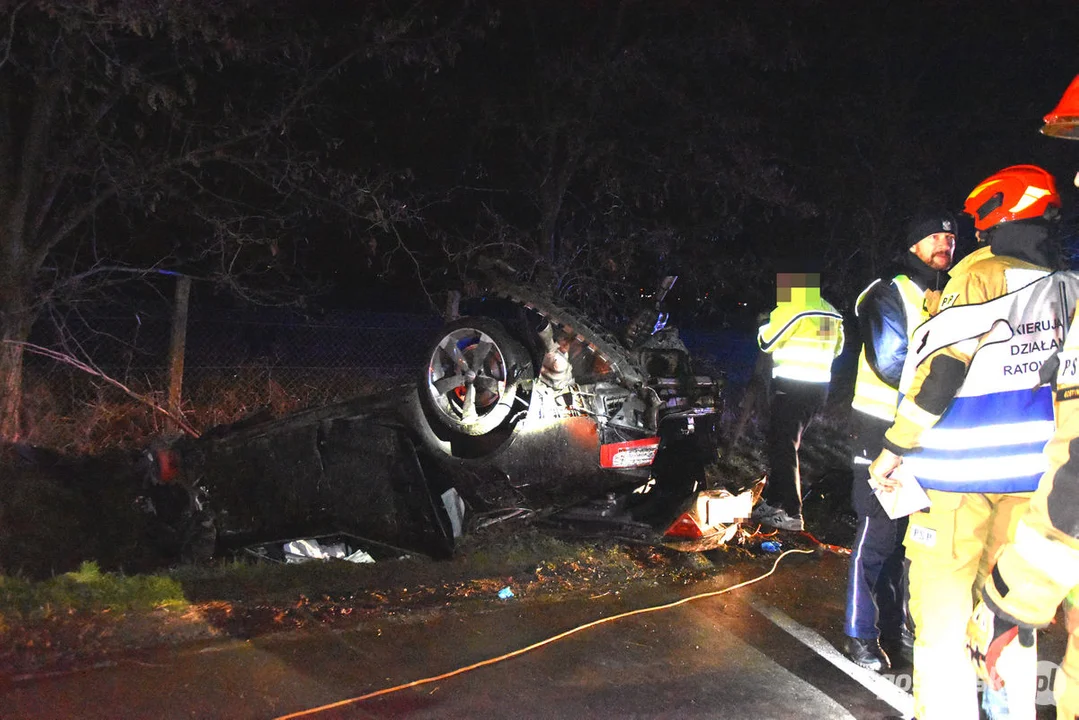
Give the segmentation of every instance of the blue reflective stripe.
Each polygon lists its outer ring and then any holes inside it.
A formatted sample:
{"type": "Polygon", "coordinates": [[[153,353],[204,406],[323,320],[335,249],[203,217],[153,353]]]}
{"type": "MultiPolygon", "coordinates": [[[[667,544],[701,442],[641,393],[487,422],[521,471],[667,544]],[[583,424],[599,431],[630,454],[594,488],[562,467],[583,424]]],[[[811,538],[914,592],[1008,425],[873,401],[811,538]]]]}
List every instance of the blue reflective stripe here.
{"type": "Polygon", "coordinates": [[[1035,389],[1024,389],[974,396],[962,396],[956,397],[937,423],[928,432],[938,429],[963,429],[981,427],[990,424],[1003,424],[1036,420],[1053,420],[1052,391],[1048,386],[1042,386],[1035,389]]]}
{"type": "Polygon", "coordinates": [[[958,482],[949,482],[937,479],[917,477],[922,488],[951,492],[990,493],[1002,493],[1033,492],[1037,487],[1043,472],[1021,477],[995,480],[982,480],[958,482]]]}
{"type": "MultiPolygon", "coordinates": [[[[990,461],[997,458],[1002,462],[1025,456],[1041,455],[1052,434],[1052,424],[1047,424],[1044,439],[1030,440],[1029,434],[1016,444],[999,443],[991,447],[973,447],[951,444],[947,447],[923,447],[910,457],[911,468],[923,488],[954,492],[1002,493],[1015,492],[1030,492],[1036,489],[1046,466],[1024,466],[1022,475],[1007,477],[986,477],[973,474],[986,472],[966,467],[956,467],[945,476],[930,475],[921,462],[945,463],[944,469],[938,465],[934,472],[942,474],[950,463],[960,464],[965,460],[990,461]]],[[[938,422],[923,434],[922,443],[934,446],[932,435],[940,430],[975,430],[992,426],[1053,420],[1053,395],[1048,385],[1033,389],[1014,390],[975,396],[960,396],[955,399],[938,422]]]]}

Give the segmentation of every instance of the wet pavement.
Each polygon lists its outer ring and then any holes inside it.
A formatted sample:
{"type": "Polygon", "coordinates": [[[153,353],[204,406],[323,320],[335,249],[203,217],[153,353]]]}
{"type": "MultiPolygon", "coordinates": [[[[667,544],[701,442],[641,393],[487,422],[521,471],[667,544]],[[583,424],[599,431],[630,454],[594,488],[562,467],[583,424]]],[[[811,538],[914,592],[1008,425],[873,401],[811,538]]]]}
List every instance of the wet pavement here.
{"type": "MultiPolygon", "coordinates": [[[[518,598],[460,607],[444,607],[364,622],[347,631],[314,630],[276,634],[249,640],[229,639],[131,655],[106,666],[50,676],[14,678],[0,685],[0,717],[7,718],[333,718],[537,718],[568,717],[631,718],[884,718],[909,712],[909,696],[878,675],[855,668],[838,656],[847,560],[827,554],[785,557],[774,574],[752,586],[598,624],[501,661],[367,699],[355,698],[402,684],[433,678],[525,648],[599,619],[718,591],[769,570],[769,563],[720,570],[705,581],[684,586],[635,586],[597,597],[579,596],[558,601],[518,598]]],[[[1040,643],[1047,657],[1054,658],[1054,641],[1040,643]]]]}

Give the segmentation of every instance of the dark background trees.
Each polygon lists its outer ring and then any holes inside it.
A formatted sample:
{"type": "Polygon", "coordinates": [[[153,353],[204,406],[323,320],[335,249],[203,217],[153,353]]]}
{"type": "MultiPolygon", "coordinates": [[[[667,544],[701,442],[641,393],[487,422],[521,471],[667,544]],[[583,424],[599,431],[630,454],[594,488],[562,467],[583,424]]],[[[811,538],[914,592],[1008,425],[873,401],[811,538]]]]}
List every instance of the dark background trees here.
{"type": "Polygon", "coordinates": [[[895,251],[905,218],[926,203],[957,209],[975,181],[1008,164],[1034,162],[1056,172],[1065,191],[1079,161],[1079,149],[1038,136],[1038,122],[1079,68],[1074,3],[941,1],[924,6],[796,1],[768,3],[620,0],[563,1],[423,0],[411,4],[254,2],[235,3],[36,0],[0,5],[0,236],[0,437],[16,437],[22,344],[34,322],[60,318],[87,298],[130,295],[135,281],[180,271],[235,296],[254,301],[440,306],[443,290],[474,288],[477,257],[498,255],[558,292],[617,322],[661,274],[679,273],[675,307],[690,321],[718,324],[739,301],[766,310],[778,270],[824,270],[825,294],[844,307],[895,251]]]}
{"type": "Polygon", "coordinates": [[[264,2],[71,2],[6,3],[2,25],[6,30],[0,56],[0,437],[17,438],[24,345],[31,328],[47,312],[59,319],[78,302],[105,292],[131,293],[131,281],[174,271],[194,275],[248,299],[296,300],[308,287],[306,251],[315,242],[331,236],[333,252],[360,241],[356,232],[379,233],[408,214],[391,195],[401,171],[362,162],[374,135],[364,123],[348,124],[338,97],[350,97],[348,112],[362,115],[366,102],[378,103],[377,93],[358,92],[357,76],[383,80],[408,67],[432,68],[455,51],[462,13],[395,12],[362,3],[344,13],[316,3],[264,2]]]}

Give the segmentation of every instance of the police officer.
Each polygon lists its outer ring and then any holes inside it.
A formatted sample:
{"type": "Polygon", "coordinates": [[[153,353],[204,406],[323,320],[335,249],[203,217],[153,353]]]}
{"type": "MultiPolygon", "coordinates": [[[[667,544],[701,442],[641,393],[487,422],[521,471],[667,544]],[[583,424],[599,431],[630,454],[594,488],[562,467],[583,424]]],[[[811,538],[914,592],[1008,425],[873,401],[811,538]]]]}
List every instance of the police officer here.
{"type": "MultiPolygon", "coordinates": [[[[1069,637],[1061,670],[1056,676],[1054,690],[1058,720],[1079,718],[1079,452],[1076,441],[1079,434],[1079,338],[1074,315],[1059,359],[1055,395],[1057,406],[1057,430],[1047,448],[1049,467],[1032,498],[1027,513],[1019,519],[1013,541],[1004,547],[984,587],[982,602],[976,607],[968,628],[968,648],[979,674],[993,686],[1010,691],[1012,680],[1000,666],[1010,651],[1034,645],[1034,630],[1051,622],[1059,604],[1063,601],[1069,637]]],[[[1044,118],[1043,134],[1079,140],[1079,76],[1075,77],[1056,108],[1044,118]]],[[[1027,652],[1028,661],[1036,661],[1036,652],[1027,652]]],[[[1024,708],[1032,716],[1034,707],[1024,708]]],[[[1079,188],[1079,173],[1074,182],[1079,188]]]]}
{"type": "Polygon", "coordinates": [[[909,567],[909,608],[915,630],[913,686],[916,716],[922,720],[973,720],[978,717],[976,677],[966,655],[966,624],[972,610],[974,589],[980,585],[991,558],[1014,528],[1045,466],[1041,451],[1052,432],[1052,398],[1047,384],[1039,376],[1040,367],[1059,347],[1064,303],[1037,301],[1022,290],[1049,274],[1060,198],[1051,175],[1039,167],[1026,165],[1007,167],[978,184],[966,199],[963,211],[972,216],[981,247],[955,266],[941,298],[941,312],[916,331],[906,363],[895,421],[885,434],[884,448],[870,466],[870,481],[883,492],[896,491],[900,481],[891,475],[903,462],[929,494],[931,507],[910,517],[904,541],[909,567]],[[993,305],[988,302],[1005,296],[1009,299],[993,305]]]}
{"type": "Polygon", "coordinates": [[[778,273],[777,278],[777,305],[771,312],[767,322],[759,328],[757,339],[762,352],[770,355],[772,363],[772,389],[767,447],[769,471],[762,499],[754,509],[752,518],[755,522],[782,530],[800,531],[804,529],[798,455],[802,435],[815,414],[825,403],[831,378],[831,364],[843,349],[843,318],[833,305],[821,297],[819,273],[778,273]]]}
{"type": "Polygon", "coordinates": [[[908,224],[902,245],[902,252],[891,271],[869,284],[856,300],[855,311],[863,347],[860,354],[851,414],[852,505],[859,518],[850,564],[846,605],[844,654],[856,664],[879,672],[890,667],[890,659],[880,643],[881,635],[899,642],[909,654],[914,639],[906,625],[903,598],[903,538],[907,519],[893,520],[884,510],[869,486],[869,464],[882,450],[884,433],[894,420],[898,398],[898,389],[909,341],[915,329],[935,311],[956,248],[955,219],[945,211],[918,214],[908,224]]]}

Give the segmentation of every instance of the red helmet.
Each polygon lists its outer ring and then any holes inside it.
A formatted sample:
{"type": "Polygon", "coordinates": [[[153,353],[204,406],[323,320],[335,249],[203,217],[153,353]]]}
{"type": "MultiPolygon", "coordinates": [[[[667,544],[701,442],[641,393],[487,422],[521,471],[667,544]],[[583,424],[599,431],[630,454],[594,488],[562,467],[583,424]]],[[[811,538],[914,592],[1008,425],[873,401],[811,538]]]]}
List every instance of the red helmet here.
{"type": "Polygon", "coordinates": [[[1062,97],[1056,108],[1044,117],[1045,124],[1041,130],[1044,135],[1072,139],[1079,139],[1079,76],[1076,76],[1062,97]]]}
{"type": "Polygon", "coordinates": [[[988,177],[972,190],[964,204],[964,212],[972,216],[976,230],[986,230],[1002,222],[1041,218],[1050,207],[1061,208],[1061,200],[1052,176],[1042,168],[1031,165],[1019,165],[1006,168],[988,177]]]}

